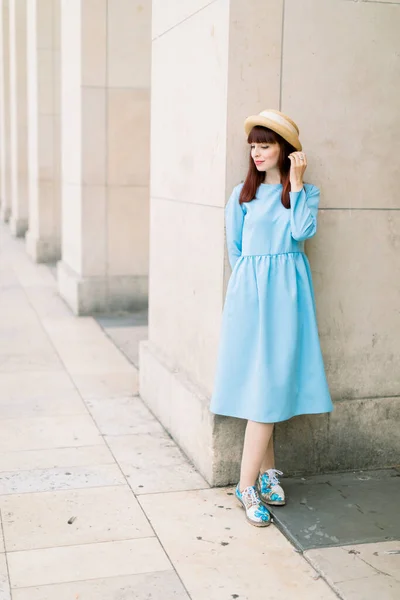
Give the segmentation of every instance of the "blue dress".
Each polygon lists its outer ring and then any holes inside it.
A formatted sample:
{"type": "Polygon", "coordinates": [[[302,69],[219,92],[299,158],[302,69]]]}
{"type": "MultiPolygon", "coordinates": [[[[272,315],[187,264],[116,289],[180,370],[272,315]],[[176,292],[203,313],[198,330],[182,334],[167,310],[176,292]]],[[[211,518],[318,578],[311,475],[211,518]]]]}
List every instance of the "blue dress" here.
{"type": "Polygon", "coordinates": [[[281,202],[282,185],[260,184],[255,199],[248,203],[238,204],[243,183],[235,187],[225,209],[227,246],[232,271],[226,294],[215,383],[210,409],[213,413],[265,423],[273,423],[286,420],[296,415],[330,412],[333,408],[325,373],[317,327],[315,301],[309,263],[304,251],[304,240],[316,234],[319,189],[307,183],[301,192],[290,192],[291,209],[286,209],[281,202]]]}

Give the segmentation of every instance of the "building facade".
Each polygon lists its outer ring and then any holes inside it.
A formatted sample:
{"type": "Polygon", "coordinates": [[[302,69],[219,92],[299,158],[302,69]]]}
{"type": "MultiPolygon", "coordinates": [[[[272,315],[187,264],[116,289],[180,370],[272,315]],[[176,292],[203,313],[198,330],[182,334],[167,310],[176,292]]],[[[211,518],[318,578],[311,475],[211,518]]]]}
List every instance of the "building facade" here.
{"type": "Polygon", "coordinates": [[[276,427],[275,444],[279,467],[288,472],[312,472],[381,467],[400,463],[400,201],[397,159],[400,142],[398,99],[400,88],[400,1],[285,0],[0,0],[0,126],[1,216],[15,236],[25,236],[27,253],[37,262],[57,261],[58,291],[77,315],[140,308],[149,303],[149,339],[140,346],[140,393],[147,404],[211,484],[220,485],[236,480],[245,423],[209,414],[208,406],[213,384],[224,295],[230,274],[224,238],[224,205],[232,189],[246,174],[247,150],[243,130],[243,118],[267,108],[278,108],[296,120],[309,164],[307,179],[322,188],[318,233],[306,246],[313,272],[321,344],[335,410],[331,415],[297,417],[276,427]]]}

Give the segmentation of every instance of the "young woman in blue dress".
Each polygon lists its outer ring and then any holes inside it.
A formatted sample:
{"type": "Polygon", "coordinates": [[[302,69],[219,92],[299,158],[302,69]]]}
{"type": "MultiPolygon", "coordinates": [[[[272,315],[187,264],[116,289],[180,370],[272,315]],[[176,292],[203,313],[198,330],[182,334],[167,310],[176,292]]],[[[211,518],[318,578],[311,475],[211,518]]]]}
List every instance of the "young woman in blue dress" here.
{"type": "Polygon", "coordinates": [[[272,520],[267,505],[285,505],[285,495],[278,477],[284,473],[275,469],[273,442],[274,424],[296,415],[329,412],[332,408],[319,341],[311,273],[303,242],[315,234],[319,199],[319,189],[302,181],[308,162],[300,144],[298,126],[280,111],[266,110],[245,120],[245,130],[250,147],[249,168],[245,182],[234,189],[226,207],[226,231],[228,251],[232,271],[225,302],[216,379],[210,410],[217,414],[247,419],[239,483],[236,489],[236,496],[246,513],[247,520],[254,526],[268,526],[272,520]]]}

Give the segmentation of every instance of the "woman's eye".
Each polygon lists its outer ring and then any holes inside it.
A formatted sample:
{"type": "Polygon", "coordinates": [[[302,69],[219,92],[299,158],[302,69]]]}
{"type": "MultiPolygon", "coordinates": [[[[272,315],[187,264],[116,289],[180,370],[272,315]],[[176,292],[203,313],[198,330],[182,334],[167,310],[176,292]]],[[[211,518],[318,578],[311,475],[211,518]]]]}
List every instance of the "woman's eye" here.
{"type": "Polygon", "coordinates": [[[267,145],[262,146],[263,149],[267,149],[270,147],[267,145]]]}

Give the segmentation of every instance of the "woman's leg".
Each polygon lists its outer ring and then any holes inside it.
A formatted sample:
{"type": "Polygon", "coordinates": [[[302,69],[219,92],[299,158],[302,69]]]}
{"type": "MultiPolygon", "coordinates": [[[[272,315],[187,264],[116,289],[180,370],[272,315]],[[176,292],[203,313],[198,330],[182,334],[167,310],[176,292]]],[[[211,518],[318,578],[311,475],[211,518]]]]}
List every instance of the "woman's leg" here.
{"type": "Polygon", "coordinates": [[[261,462],[260,472],[263,473],[270,469],[274,469],[275,467],[274,447],[273,440],[273,435],[271,435],[268,445],[267,450],[264,456],[262,463],[261,462]]]}
{"type": "Polygon", "coordinates": [[[241,467],[240,484],[239,486],[241,491],[250,486],[254,486],[267,452],[272,435],[274,424],[262,423],[248,421],[246,429],[241,467]]]}

